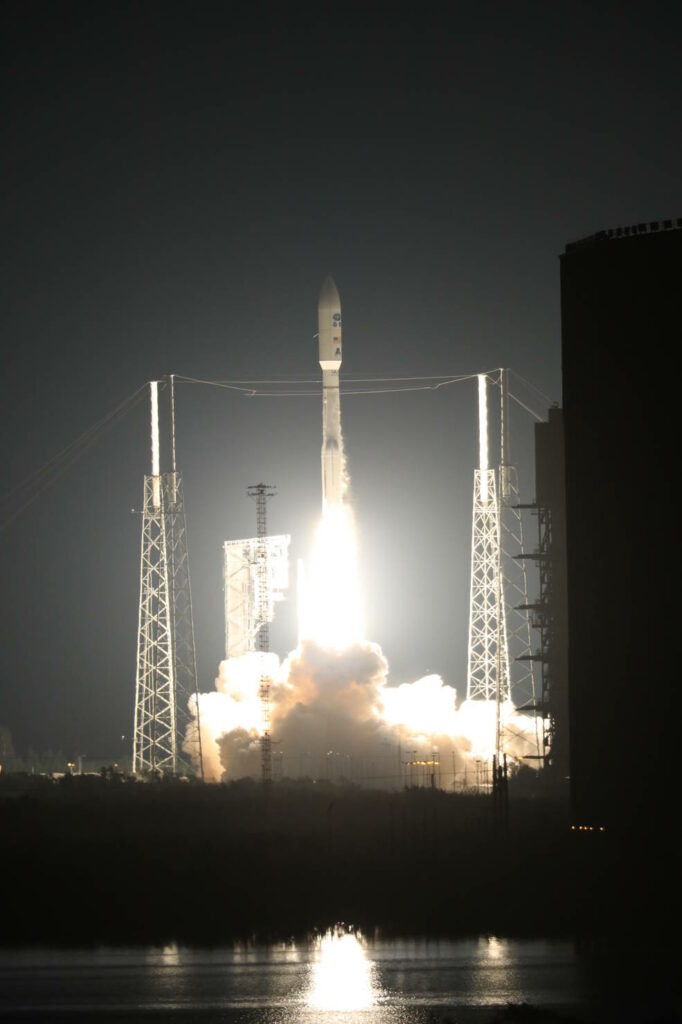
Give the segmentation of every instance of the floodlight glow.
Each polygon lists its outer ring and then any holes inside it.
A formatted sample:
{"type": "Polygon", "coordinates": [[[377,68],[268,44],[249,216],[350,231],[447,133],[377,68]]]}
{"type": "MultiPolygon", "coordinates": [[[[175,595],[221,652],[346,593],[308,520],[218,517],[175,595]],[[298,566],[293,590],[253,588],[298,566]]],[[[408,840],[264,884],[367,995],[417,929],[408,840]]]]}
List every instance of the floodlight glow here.
{"type": "Polygon", "coordinates": [[[487,401],[486,378],[485,374],[478,374],[479,413],[479,463],[481,486],[481,502],[486,505],[488,498],[488,481],[487,477],[488,463],[488,444],[487,401]]]}

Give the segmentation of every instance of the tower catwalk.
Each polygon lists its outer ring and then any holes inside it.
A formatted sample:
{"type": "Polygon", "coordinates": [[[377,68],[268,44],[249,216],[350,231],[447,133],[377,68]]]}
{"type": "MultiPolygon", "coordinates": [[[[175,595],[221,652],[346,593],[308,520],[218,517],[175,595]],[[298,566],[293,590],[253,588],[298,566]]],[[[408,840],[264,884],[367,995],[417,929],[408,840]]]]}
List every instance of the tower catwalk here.
{"type": "Polygon", "coordinates": [[[472,538],[472,558],[468,655],[467,700],[495,701],[497,706],[495,748],[499,757],[501,747],[500,726],[500,706],[510,700],[510,676],[504,600],[502,587],[500,518],[494,470],[488,468],[488,438],[486,376],[482,373],[478,378],[479,410],[479,468],[474,471],[474,484],[472,538]]]}
{"type": "Polygon", "coordinates": [[[157,380],[150,384],[151,406],[152,474],[145,477],[141,554],[140,593],[133,751],[133,773],[153,776],[194,773],[203,778],[203,764],[198,713],[197,676],[182,477],[175,464],[174,400],[173,380],[170,376],[168,383],[171,447],[171,472],[160,473],[159,414],[159,392],[157,380]],[[187,730],[194,722],[188,706],[192,698],[196,703],[197,726],[187,730]]]}
{"type": "MultiPolygon", "coordinates": [[[[276,488],[261,483],[248,487],[248,495],[254,498],[256,503],[257,529],[257,570],[256,615],[259,626],[256,638],[256,650],[262,653],[269,653],[269,622],[270,584],[268,560],[269,554],[267,531],[267,499],[276,495],[276,488]]],[[[272,743],[270,731],[271,701],[271,680],[263,664],[259,690],[262,719],[261,754],[262,782],[266,784],[272,783],[272,743]]]]}

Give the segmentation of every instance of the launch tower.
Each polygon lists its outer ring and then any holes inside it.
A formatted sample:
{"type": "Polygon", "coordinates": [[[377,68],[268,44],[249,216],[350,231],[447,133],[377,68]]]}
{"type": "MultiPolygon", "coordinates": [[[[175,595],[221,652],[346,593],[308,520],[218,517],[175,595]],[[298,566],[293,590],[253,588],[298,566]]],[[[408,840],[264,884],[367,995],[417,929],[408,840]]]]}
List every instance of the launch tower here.
{"type": "Polygon", "coordinates": [[[175,443],[174,387],[172,375],[166,383],[170,423],[170,471],[162,473],[160,467],[159,414],[159,381],[150,382],[152,459],[151,474],[144,478],[136,685],[133,750],[133,773],[152,777],[197,773],[203,779],[203,765],[198,714],[197,676],[182,475],[176,469],[175,443]],[[197,725],[189,748],[185,739],[192,718],[189,707],[192,698],[196,703],[197,725]]]}
{"type": "Polygon", "coordinates": [[[497,707],[495,747],[498,758],[501,750],[500,721],[500,706],[510,700],[510,672],[505,609],[502,585],[500,517],[494,469],[488,467],[488,424],[486,375],[481,373],[478,378],[479,412],[479,468],[474,470],[474,484],[472,538],[472,558],[468,655],[467,700],[495,701],[497,707]]]}
{"type": "MultiPolygon", "coordinates": [[[[269,583],[267,521],[267,499],[276,495],[276,488],[261,483],[248,487],[248,494],[256,501],[257,529],[257,569],[256,612],[259,626],[256,638],[256,650],[262,653],[269,653],[269,623],[268,608],[270,588],[269,583]]],[[[272,742],[270,730],[271,702],[271,679],[263,665],[259,689],[262,716],[261,759],[262,782],[269,785],[272,781],[272,742]]]]}

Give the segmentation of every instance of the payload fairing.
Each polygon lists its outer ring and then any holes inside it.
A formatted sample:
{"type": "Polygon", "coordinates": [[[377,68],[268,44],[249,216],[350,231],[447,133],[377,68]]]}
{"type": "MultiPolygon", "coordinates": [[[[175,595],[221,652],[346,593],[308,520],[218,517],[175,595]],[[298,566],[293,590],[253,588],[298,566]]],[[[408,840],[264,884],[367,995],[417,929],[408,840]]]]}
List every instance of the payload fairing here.
{"type": "Polygon", "coordinates": [[[320,293],[318,306],[319,360],[323,376],[323,419],[322,476],[323,510],[341,505],[343,491],[344,461],[340,419],[339,372],[342,360],[342,337],[340,297],[332,277],[327,277],[323,283],[320,293]]]}

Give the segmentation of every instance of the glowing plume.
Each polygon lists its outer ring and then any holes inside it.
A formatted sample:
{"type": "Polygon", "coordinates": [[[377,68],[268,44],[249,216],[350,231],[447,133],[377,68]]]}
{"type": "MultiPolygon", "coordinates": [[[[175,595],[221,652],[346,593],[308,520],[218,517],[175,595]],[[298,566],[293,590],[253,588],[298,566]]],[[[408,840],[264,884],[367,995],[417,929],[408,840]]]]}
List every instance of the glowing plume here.
{"type": "Polygon", "coordinates": [[[358,581],[355,530],[352,514],[345,505],[327,506],[317,531],[311,572],[301,604],[303,621],[300,625],[300,636],[304,639],[311,639],[325,647],[340,651],[363,638],[362,614],[358,581]]]}

